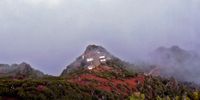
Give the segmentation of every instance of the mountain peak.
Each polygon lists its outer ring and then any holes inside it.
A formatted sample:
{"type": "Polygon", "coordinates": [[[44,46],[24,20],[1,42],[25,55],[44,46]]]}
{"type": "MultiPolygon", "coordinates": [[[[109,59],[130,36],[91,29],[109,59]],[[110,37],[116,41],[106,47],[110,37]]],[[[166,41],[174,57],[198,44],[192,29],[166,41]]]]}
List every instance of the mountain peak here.
{"type": "Polygon", "coordinates": [[[161,47],[154,51],[151,55],[151,63],[154,64],[158,65],[158,68],[159,66],[161,72],[160,72],[162,76],[172,76],[176,78],[177,79],[184,81],[191,81],[191,80],[195,82],[195,81],[198,82],[196,78],[193,78],[194,73],[198,73],[200,71],[195,71],[192,69],[198,69],[199,66],[200,56],[196,53],[192,51],[186,50],[179,46],[173,45],[175,46],[167,47],[161,47]],[[187,76],[186,74],[187,71],[187,76]],[[185,75],[184,77],[182,76],[185,75]]]}
{"type": "Polygon", "coordinates": [[[81,58],[87,62],[90,62],[90,60],[95,61],[96,60],[100,60],[104,58],[107,59],[105,58],[111,59],[112,57],[112,56],[104,47],[95,45],[88,45],[85,51],[81,56],[81,58]]]}
{"type": "Polygon", "coordinates": [[[186,51],[178,46],[175,45],[170,48],[171,51],[176,53],[179,52],[186,52],[186,51]]]}
{"type": "Polygon", "coordinates": [[[19,66],[24,67],[31,68],[31,65],[25,62],[23,62],[19,64],[19,66]]]}
{"type": "Polygon", "coordinates": [[[101,46],[94,45],[90,45],[88,46],[87,46],[86,50],[82,56],[81,56],[83,63],[84,61],[87,67],[88,65],[88,69],[91,69],[95,67],[95,66],[99,66],[100,64],[104,63],[109,60],[111,60],[112,56],[113,57],[106,49],[101,46]]]}
{"type": "Polygon", "coordinates": [[[88,45],[86,49],[82,55],[77,58],[74,62],[67,66],[67,68],[63,71],[62,76],[65,74],[66,74],[72,71],[73,70],[82,68],[86,69],[91,70],[100,66],[100,65],[104,65],[109,61],[117,59],[119,58],[117,58],[108,52],[104,47],[95,45],[88,45]]]}
{"type": "Polygon", "coordinates": [[[95,49],[102,48],[102,46],[97,46],[99,45],[91,44],[93,45],[88,45],[86,48],[86,50],[90,50],[95,49]]]}
{"type": "Polygon", "coordinates": [[[89,52],[93,51],[97,53],[101,52],[108,53],[106,49],[104,47],[96,45],[92,44],[94,45],[88,45],[86,48],[85,53],[84,51],[85,54],[89,52]]]}
{"type": "Polygon", "coordinates": [[[22,75],[23,76],[27,78],[32,77],[32,78],[43,77],[44,75],[43,73],[39,71],[34,69],[34,68],[31,67],[31,65],[24,62],[23,62],[19,64],[14,64],[10,65],[6,64],[0,64],[0,77],[17,77],[22,75]]]}
{"type": "Polygon", "coordinates": [[[162,56],[162,58],[170,59],[171,58],[178,58],[182,59],[189,56],[190,54],[190,52],[183,49],[178,46],[175,45],[168,48],[164,47],[159,47],[159,48],[155,50],[154,55],[162,56]]]}

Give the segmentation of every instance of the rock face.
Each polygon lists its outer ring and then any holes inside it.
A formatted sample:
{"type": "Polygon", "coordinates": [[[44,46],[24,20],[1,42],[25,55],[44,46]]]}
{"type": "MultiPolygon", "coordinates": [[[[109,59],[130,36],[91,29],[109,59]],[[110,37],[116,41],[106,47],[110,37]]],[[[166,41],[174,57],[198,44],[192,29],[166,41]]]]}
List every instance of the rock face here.
{"type": "Polygon", "coordinates": [[[100,65],[101,63],[105,63],[106,61],[111,59],[112,57],[113,56],[109,54],[111,53],[106,52],[108,51],[103,48],[104,47],[93,45],[89,45],[86,50],[81,56],[82,60],[86,63],[88,64],[86,65],[95,66],[93,67],[100,65]]]}
{"type": "Polygon", "coordinates": [[[24,63],[18,64],[14,64],[10,65],[6,64],[0,64],[0,77],[20,77],[27,78],[32,77],[30,78],[42,77],[45,75],[41,72],[32,68],[29,64],[22,62],[24,63]]]}
{"type": "Polygon", "coordinates": [[[134,90],[140,85],[144,83],[145,78],[143,75],[139,75],[134,72],[130,70],[128,70],[128,64],[125,62],[116,57],[111,54],[104,48],[100,46],[94,45],[89,45],[81,56],[80,56],[62,72],[61,77],[63,77],[69,82],[73,84],[77,84],[83,86],[89,86],[90,88],[94,88],[100,90],[107,91],[105,92],[112,93],[114,90],[116,94],[120,94],[122,95],[122,99],[127,95],[131,94],[132,90],[134,90]]]}
{"type": "Polygon", "coordinates": [[[198,75],[200,74],[200,67],[199,69],[200,63],[200,57],[197,53],[190,51],[185,50],[177,46],[173,46],[169,48],[161,47],[155,50],[151,55],[151,62],[152,64],[156,64],[160,69],[161,72],[160,73],[164,76],[169,76],[169,77],[173,76],[178,79],[180,80],[187,81],[199,82],[200,79],[198,75]]]}
{"type": "Polygon", "coordinates": [[[71,64],[68,66],[67,67],[62,73],[61,76],[63,76],[73,70],[80,68],[88,68],[86,69],[91,70],[93,69],[101,64],[105,64],[107,61],[115,59],[119,59],[117,58],[112,55],[104,48],[100,46],[94,45],[89,45],[86,49],[84,53],[75,60],[77,61],[75,61],[71,64]]]}

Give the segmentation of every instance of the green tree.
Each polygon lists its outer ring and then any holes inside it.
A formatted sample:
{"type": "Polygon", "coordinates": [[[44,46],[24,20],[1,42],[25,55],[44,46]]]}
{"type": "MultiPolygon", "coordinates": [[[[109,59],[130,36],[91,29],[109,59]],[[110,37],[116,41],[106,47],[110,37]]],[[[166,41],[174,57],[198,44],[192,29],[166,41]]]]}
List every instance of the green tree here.
{"type": "Polygon", "coordinates": [[[134,94],[129,97],[129,100],[145,100],[145,95],[140,93],[139,93],[139,95],[134,94]]]}
{"type": "Polygon", "coordinates": [[[164,100],[159,96],[158,97],[157,95],[156,100],[164,100]]]}
{"type": "Polygon", "coordinates": [[[181,100],[181,97],[180,96],[176,96],[175,99],[176,100],[181,100]]]}
{"type": "Polygon", "coordinates": [[[193,92],[192,96],[192,100],[199,100],[200,99],[199,96],[198,92],[193,92]]]}

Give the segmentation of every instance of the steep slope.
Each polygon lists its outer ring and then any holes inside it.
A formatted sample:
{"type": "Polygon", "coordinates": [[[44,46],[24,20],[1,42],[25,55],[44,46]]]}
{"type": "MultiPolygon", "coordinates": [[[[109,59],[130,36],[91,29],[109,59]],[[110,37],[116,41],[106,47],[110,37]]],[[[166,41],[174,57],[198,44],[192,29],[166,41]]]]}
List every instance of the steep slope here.
{"type": "Polygon", "coordinates": [[[32,78],[43,77],[44,75],[43,73],[39,71],[34,69],[28,64],[23,62],[24,63],[18,64],[14,64],[10,65],[6,64],[0,64],[0,77],[6,77],[21,78],[32,78]]]}
{"type": "Polygon", "coordinates": [[[198,75],[200,74],[200,67],[199,69],[200,63],[200,57],[197,53],[190,51],[185,50],[177,46],[173,46],[169,48],[161,47],[155,50],[151,55],[151,63],[157,65],[157,68],[159,68],[161,72],[160,71],[161,75],[171,77],[169,76],[173,76],[178,79],[184,81],[191,81],[195,82],[200,83],[200,79],[198,75]]]}
{"type": "Polygon", "coordinates": [[[66,78],[68,82],[70,82],[85,86],[91,86],[95,88],[109,92],[115,92],[115,94],[121,94],[123,98],[123,96],[127,96],[131,94],[131,91],[136,91],[137,89],[137,85],[142,84],[144,81],[144,76],[142,75],[138,75],[134,72],[132,70],[128,70],[129,68],[128,66],[129,64],[123,61],[109,53],[106,49],[100,46],[93,45],[89,45],[86,49],[84,53],[79,57],[62,72],[61,76],[66,78]]]}
{"type": "Polygon", "coordinates": [[[71,64],[66,67],[66,69],[62,72],[61,76],[64,76],[70,72],[77,69],[84,68],[82,69],[87,69],[91,70],[101,65],[105,65],[106,63],[111,61],[112,62],[116,62],[120,64],[121,66],[128,65],[126,64],[128,63],[124,62],[118,58],[109,53],[106,49],[100,46],[94,45],[89,45],[86,49],[84,53],[80,56],[71,64]]]}

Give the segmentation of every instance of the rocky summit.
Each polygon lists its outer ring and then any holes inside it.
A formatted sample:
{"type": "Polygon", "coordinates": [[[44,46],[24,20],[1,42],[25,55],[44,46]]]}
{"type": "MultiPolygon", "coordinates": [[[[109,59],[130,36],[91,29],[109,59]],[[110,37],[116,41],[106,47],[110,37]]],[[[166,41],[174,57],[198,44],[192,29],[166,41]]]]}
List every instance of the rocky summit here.
{"type": "Polygon", "coordinates": [[[81,56],[78,57],[72,64],[68,65],[61,75],[62,76],[66,76],[64,75],[70,72],[70,71],[75,70],[81,68],[85,68],[89,70],[91,70],[97,67],[102,64],[104,64],[109,61],[116,59],[118,59],[118,58],[109,53],[106,49],[101,46],[93,45],[89,45],[81,56]]]}

